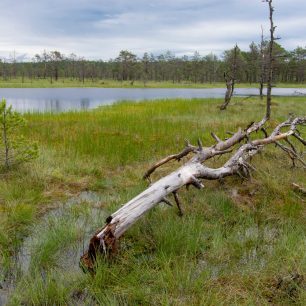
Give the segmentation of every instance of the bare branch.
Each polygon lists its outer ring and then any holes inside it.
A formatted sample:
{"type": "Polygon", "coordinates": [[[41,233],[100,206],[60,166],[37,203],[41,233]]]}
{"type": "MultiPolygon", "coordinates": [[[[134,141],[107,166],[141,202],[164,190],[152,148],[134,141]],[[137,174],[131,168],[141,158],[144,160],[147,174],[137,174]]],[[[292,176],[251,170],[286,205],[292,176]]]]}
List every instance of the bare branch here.
{"type": "MultiPolygon", "coordinates": [[[[240,146],[224,165],[218,168],[211,168],[204,165],[204,161],[218,154],[222,154],[227,151],[251,133],[262,128],[266,118],[265,118],[258,123],[252,124],[248,129],[243,131],[240,129],[228,140],[219,142],[215,145],[208,148],[204,148],[199,144],[200,149],[189,145],[187,151],[183,154],[180,153],[169,157],[158,163],[158,166],[172,159],[177,159],[179,156],[186,155],[191,152],[197,154],[175,171],[160,179],[134,198],[128,202],[110,216],[106,225],[94,235],[90,242],[88,252],[83,255],[81,259],[82,264],[89,269],[93,269],[95,260],[97,253],[107,254],[112,253],[117,249],[117,241],[142,215],[161,202],[169,203],[165,196],[173,193],[178,208],[181,214],[180,202],[177,196],[177,191],[182,187],[191,184],[200,189],[204,187],[201,180],[205,179],[210,180],[219,180],[225,177],[235,175],[245,176],[249,177],[254,168],[249,164],[249,160],[267,145],[272,144],[276,144],[294,134],[298,125],[304,125],[306,122],[306,118],[292,118],[278,125],[269,136],[253,140],[240,146]],[[287,128],[286,132],[281,130],[287,128]]],[[[292,154],[296,154],[293,149],[285,147],[292,154]]]]}
{"type": "Polygon", "coordinates": [[[215,139],[217,143],[223,141],[221,139],[217,137],[217,135],[212,132],[211,131],[211,136],[215,139]]]}
{"type": "Polygon", "coordinates": [[[297,159],[306,169],[306,164],[303,160],[297,153],[297,152],[290,148],[283,145],[279,142],[275,142],[278,147],[279,147],[288,154],[289,158],[292,160],[293,166],[294,168],[295,166],[295,159],[297,159]]]}
{"type": "Polygon", "coordinates": [[[292,185],[295,190],[300,192],[304,195],[306,195],[306,188],[302,187],[299,185],[295,183],[292,183],[292,185]]]}
{"type": "Polygon", "coordinates": [[[299,134],[295,132],[294,134],[293,132],[293,136],[297,139],[305,146],[306,146],[306,142],[299,134]]]}
{"type": "Polygon", "coordinates": [[[183,216],[183,212],[181,206],[181,204],[176,191],[172,193],[174,194],[173,195],[178,208],[179,214],[179,216],[183,216]]]}
{"type": "Polygon", "coordinates": [[[148,169],[146,173],[144,174],[143,178],[145,179],[149,179],[151,174],[158,168],[172,160],[180,161],[183,157],[187,156],[188,154],[192,152],[195,153],[197,150],[197,148],[189,144],[180,152],[181,153],[171,155],[161,160],[148,169]]]}
{"type": "Polygon", "coordinates": [[[167,204],[167,205],[172,207],[173,206],[171,202],[165,197],[163,199],[162,197],[161,203],[163,203],[167,204]]]}
{"type": "Polygon", "coordinates": [[[198,143],[198,147],[191,145],[187,139],[186,142],[186,146],[180,153],[171,155],[161,160],[149,168],[142,178],[146,179],[150,179],[150,176],[156,169],[172,160],[176,160],[178,161],[190,153],[197,153],[195,157],[200,163],[217,155],[221,155],[232,151],[231,147],[238,143],[252,133],[257,131],[263,127],[267,120],[266,116],[262,120],[256,123],[253,122],[248,125],[247,128],[243,131],[239,128],[237,132],[235,133],[229,138],[223,141],[216,136],[219,140],[217,144],[207,148],[203,148],[203,146],[199,138],[198,143]]]}

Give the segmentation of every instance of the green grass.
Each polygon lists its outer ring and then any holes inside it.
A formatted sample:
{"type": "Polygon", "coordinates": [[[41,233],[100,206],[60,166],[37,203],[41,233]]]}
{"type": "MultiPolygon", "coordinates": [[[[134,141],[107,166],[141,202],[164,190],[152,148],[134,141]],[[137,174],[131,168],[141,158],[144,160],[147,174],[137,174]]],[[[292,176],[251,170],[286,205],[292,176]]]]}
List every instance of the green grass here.
{"type": "MultiPolygon", "coordinates": [[[[78,80],[72,80],[68,78],[59,78],[57,82],[53,80],[51,84],[50,79],[33,79],[25,78],[22,82],[22,78],[14,78],[6,80],[0,79],[0,88],[70,88],[80,87],[113,88],[221,88],[225,87],[224,82],[204,83],[196,83],[185,81],[179,82],[163,81],[158,82],[156,81],[148,81],[145,86],[142,81],[134,81],[133,85],[130,81],[117,81],[108,79],[102,80],[95,80],[87,79],[83,82],[78,80]]],[[[276,87],[285,88],[306,88],[306,83],[278,83],[276,87]]],[[[235,87],[241,88],[258,87],[258,83],[237,83],[235,87]]]]}
{"type": "MultiPolygon", "coordinates": [[[[262,117],[265,107],[264,103],[256,98],[235,98],[226,112],[220,112],[217,106],[222,102],[217,99],[169,100],[136,103],[124,102],[87,112],[74,112],[55,114],[27,114],[28,127],[24,132],[27,137],[39,143],[40,155],[38,160],[1,175],[0,187],[0,285],[4,278],[14,280],[14,286],[10,294],[9,305],[65,305],[69,304],[128,305],[269,305],[305,305],[306,297],[304,289],[306,273],[305,214],[305,199],[291,189],[291,182],[306,186],[305,173],[301,168],[292,169],[288,157],[273,146],[268,147],[251,161],[257,169],[252,180],[242,182],[238,177],[227,178],[224,182],[206,182],[204,192],[192,189],[180,193],[185,214],[183,218],[178,217],[175,208],[160,206],[155,208],[129,230],[121,241],[119,255],[108,263],[101,259],[94,277],[82,273],[76,263],[76,249],[82,247],[83,236],[90,237],[103,223],[107,212],[112,212],[145,188],[147,184],[141,180],[142,174],[155,160],[182,149],[185,137],[194,143],[200,136],[204,145],[212,145],[211,130],[224,139],[228,130],[232,131],[262,117]],[[103,216],[98,216],[91,203],[83,201],[75,205],[68,205],[66,200],[86,190],[95,190],[100,196],[99,209],[103,216]],[[19,266],[18,252],[26,246],[31,255],[28,271],[19,266]],[[292,273],[302,275],[304,280],[291,281],[280,286],[279,281],[292,273]]],[[[272,117],[269,129],[292,113],[305,116],[306,101],[304,97],[289,98],[273,98],[272,117]]],[[[177,167],[177,162],[164,167],[155,175],[155,179],[177,167]]],[[[214,166],[221,165],[227,158],[223,157],[208,163],[214,166]]]]}

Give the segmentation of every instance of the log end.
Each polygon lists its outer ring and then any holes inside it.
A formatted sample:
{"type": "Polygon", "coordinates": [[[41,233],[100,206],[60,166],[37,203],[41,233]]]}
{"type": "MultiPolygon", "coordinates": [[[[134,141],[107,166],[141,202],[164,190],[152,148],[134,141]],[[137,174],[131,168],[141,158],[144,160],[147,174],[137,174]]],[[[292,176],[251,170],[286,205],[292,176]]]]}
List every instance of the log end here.
{"type": "Polygon", "coordinates": [[[90,274],[94,274],[95,272],[95,265],[94,261],[93,261],[87,251],[86,253],[81,256],[79,264],[80,267],[83,271],[85,273],[89,272],[90,274]]]}
{"type": "Polygon", "coordinates": [[[79,264],[81,268],[84,272],[87,272],[94,273],[97,254],[98,253],[100,248],[101,248],[100,244],[100,240],[96,235],[92,237],[89,243],[88,251],[81,256],[79,264]]]}
{"type": "Polygon", "coordinates": [[[117,250],[117,238],[114,236],[113,231],[114,224],[107,224],[103,230],[103,237],[98,237],[96,233],[91,239],[89,244],[88,251],[81,256],[79,264],[81,268],[85,273],[89,272],[94,275],[97,262],[97,258],[100,256],[107,257],[111,257],[116,254],[117,250]]]}

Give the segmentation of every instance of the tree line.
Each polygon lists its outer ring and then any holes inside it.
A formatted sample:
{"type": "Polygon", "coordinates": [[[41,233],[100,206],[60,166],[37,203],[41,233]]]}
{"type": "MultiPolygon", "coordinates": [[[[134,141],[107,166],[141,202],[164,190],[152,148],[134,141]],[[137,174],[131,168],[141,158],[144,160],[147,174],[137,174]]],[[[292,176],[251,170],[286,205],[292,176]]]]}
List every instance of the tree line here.
{"type": "MultiPolygon", "coordinates": [[[[266,81],[267,76],[262,72],[266,69],[270,42],[262,40],[260,44],[252,42],[247,51],[243,51],[236,45],[231,49],[224,51],[222,55],[218,56],[212,53],[202,56],[197,51],[191,56],[178,57],[168,50],[165,54],[156,55],[145,53],[141,58],[129,51],[123,49],[116,58],[107,61],[99,60],[87,60],[74,54],[66,55],[58,51],[44,51],[40,54],[36,54],[32,60],[27,62],[18,62],[15,57],[8,60],[0,59],[0,78],[5,81],[20,77],[23,83],[26,78],[33,80],[46,79],[52,84],[60,79],[68,79],[81,82],[105,80],[130,81],[133,86],[133,81],[142,81],[145,86],[148,81],[166,81],[176,83],[184,82],[203,83],[223,82],[227,72],[235,68],[235,82],[253,83],[266,81]]],[[[273,82],[293,82],[300,83],[305,82],[306,68],[306,48],[298,47],[292,51],[285,50],[280,44],[274,44],[273,82]]]]}

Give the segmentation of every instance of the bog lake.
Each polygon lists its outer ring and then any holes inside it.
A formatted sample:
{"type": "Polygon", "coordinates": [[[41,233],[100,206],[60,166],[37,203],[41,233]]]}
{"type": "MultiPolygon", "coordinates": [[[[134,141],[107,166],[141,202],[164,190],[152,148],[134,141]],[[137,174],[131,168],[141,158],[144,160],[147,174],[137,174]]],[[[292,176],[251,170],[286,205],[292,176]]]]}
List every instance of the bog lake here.
{"type": "MultiPolygon", "coordinates": [[[[15,110],[22,113],[29,112],[59,112],[89,110],[104,105],[110,105],[119,101],[135,101],[180,98],[186,99],[199,98],[223,98],[225,93],[225,88],[194,89],[174,88],[0,88],[0,98],[5,98],[8,104],[12,106],[15,110]]],[[[273,95],[278,96],[295,96],[306,95],[306,88],[273,88],[273,95]]],[[[258,88],[237,88],[234,92],[234,96],[256,96],[259,92],[258,88]]]]}

